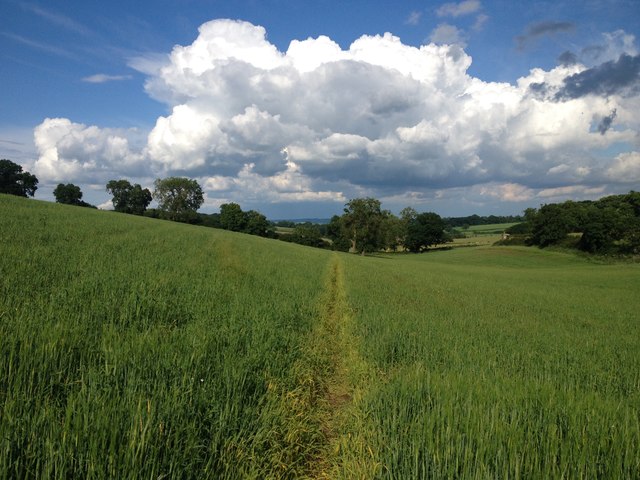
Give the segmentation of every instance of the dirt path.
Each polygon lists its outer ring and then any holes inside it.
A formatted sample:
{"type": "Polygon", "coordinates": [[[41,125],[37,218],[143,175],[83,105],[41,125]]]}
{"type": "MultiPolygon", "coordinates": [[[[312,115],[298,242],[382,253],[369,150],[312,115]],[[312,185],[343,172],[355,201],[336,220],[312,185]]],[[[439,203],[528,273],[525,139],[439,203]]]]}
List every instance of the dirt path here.
{"type": "Polygon", "coordinates": [[[320,454],[311,466],[311,478],[322,479],[343,478],[347,471],[372,472],[376,470],[373,459],[374,455],[363,440],[367,436],[359,422],[362,418],[358,413],[358,401],[362,396],[362,389],[366,388],[368,369],[359,352],[358,338],[353,333],[351,310],[348,304],[342,262],[337,254],[332,260],[326,282],[319,323],[313,335],[315,343],[326,366],[320,373],[323,395],[320,403],[320,427],[323,434],[324,444],[320,454]]]}
{"type": "Polygon", "coordinates": [[[303,455],[305,478],[318,479],[363,478],[373,478],[378,470],[375,452],[368,446],[372,433],[360,407],[364,391],[368,388],[373,375],[360,354],[359,338],[354,334],[350,307],[347,301],[342,261],[339,255],[334,255],[329,262],[323,290],[318,300],[318,319],[303,345],[304,354],[294,368],[296,379],[296,388],[280,395],[288,413],[285,420],[287,451],[291,452],[290,462],[297,463],[300,459],[295,452],[303,455]]]}

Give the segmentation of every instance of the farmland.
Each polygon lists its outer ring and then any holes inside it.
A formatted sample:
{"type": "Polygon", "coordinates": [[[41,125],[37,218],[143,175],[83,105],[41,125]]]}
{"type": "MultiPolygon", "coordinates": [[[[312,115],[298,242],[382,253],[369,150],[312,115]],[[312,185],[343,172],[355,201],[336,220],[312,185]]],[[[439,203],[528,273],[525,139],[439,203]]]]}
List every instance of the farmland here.
{"type": "Polygon", "coordinates": [[[212,229],[3,196],[0,205],[0,478],[549,478],[637,478],[640,474],[640,273],[639,264],[598,265],[576,255],[521,247],[477,247],[410,255],[364,257],[337,253],[212,229]]]}

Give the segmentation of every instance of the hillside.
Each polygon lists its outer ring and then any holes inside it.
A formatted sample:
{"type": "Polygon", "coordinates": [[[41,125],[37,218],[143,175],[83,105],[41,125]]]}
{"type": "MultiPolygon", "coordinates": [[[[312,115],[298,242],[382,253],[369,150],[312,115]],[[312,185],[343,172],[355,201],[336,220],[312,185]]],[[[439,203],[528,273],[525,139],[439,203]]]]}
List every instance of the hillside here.
{"type": "Polygon", "coordinates": [[[639,265],[596,265],[574,255],[520,247],[481,247],[407,255],[364,257],[329,252],[243,234],[0,195],[0,477],[18,478],[318,478],[637,477],[640,473],[640,297],[639,265]]]}

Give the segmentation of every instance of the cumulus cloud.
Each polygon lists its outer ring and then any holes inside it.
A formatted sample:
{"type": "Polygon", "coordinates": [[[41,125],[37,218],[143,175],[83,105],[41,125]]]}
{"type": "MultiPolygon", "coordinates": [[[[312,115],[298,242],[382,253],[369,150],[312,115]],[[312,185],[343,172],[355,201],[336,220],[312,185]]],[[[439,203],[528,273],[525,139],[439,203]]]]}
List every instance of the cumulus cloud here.
{"type": "Polygon", "coordinates": [[[547,77],[545,82],[530,82],[529,87],[530,93],[537,97],[555,101],[567,101],[588,96],[594,96],[602,98],[608,98],[612,96],[619,96],[625,98],[636,98],[640,92],[640,55],[632,56],[623,52],[618,59],[610,61],[588,68],[581,64],[574,62],[564,62],[559,69],[554,69],[556,73],[564,72],[565,76],[561,78],[556,75],[547,77]]]}
{"type": "Polygon", "coordinates": [[[343,193],[338,191],[324,190],[316,188],[311,179],[303,174],[299,166],[293,162],[287,159],[285,169],[271,176],[265,176],[255,173],[253,164],[245,164],[237,176],[228,177],[216,176],[204,178],[204,188],[214,196],[227,196],[232,199],[236,200],[241,197],[245,201],[266,201],[274,203],[297,201],[334,201],[343,203],[347,200],[343,193]]]}
{"type": "Polygon", "coordinates": [[[609,179],[616,182],[636,184],[640,181],[640,152],[634,151],[630,152],[624,153],[618,155],[613,163],[606,172],[609,179]]]}
{"type": "Polygon", "coordinates": [[[34,131],[34,140],[39,156],[34,166],[35,175],[50,183],[56,182],[75,181],[90,183],[107,180],[114,175],[132,175],[139,176],[145,173],[143,154],[130,150],[128,136],[134,136],[134,132],[106,129],[75,123],[63,118],[47,118],[34,131]]]}
{"type": "Polygon", "coordinates": [[[609,115],[603,117],[597,126],[597,130],[603,135],[610,129],[614,120],[617,115],[617,110],[613,109],[609,115]]]}
{"type": "Polygon", "coordinates": [[[558,63],[564,66],[570,66],[575,64],[578,63],[578,59],[577,55],[572,52],[568,51],[566,51],[559,55],[558,59],[558,63]]]}
{"type": "Polygon", "coordinates": [[[637,95],[640,90],[640,55],[631,56],[623,53],[616,61],[609,61],[595,67],[579,72],[564,79],[564,85],[556,94],[556,98],[565,100],[590,95],[608,96],[618,94],[625,96],[637,95]]]}
{"type": "Polygon", "coordinates": [[[535,195],[533,190],[525,186],[514,183],[505,183],[503,184],[496,184],[488,186],[483,186],[480,191],[481,195],[497,198],[502,201],[511,202],[519,202],[531,200],[535,195]]]}
{"type": "Polygon", "coordinates": [[[466,42],[464,39],[464,32],[452,25],[446,23],[442,23],[435,28],[430,35],[430,41],[437,44],[454,44],[463,46],[466,46],[466,42]]]}
{"type": "Polygon", "coordinates": [[[582,63],[586,65],[591,66],[609,61],[615,61],[623,54],[635,56],[639,53],[636,44],[635,36],[622,30],[617,30],[613,32],[606,32],[602,34],[600,43],[592,44],[581,49],[580,55],[582,63]]]}
{"type": "MultiPolygon", "coordinates": [[[[472,61],[452,29],[448,38],[417,47],[406,45],[395,35],[363,35],[345,49],[326,36],[291,41],[287,51],[280,51],[268,41],[264,28],[240,21],[215,20],[202,25],[193,44],[175,47],[169,55],[133,59],[130,63],[148,76],[145,88],[150,95],[168,105],[167,114],[159,118],[141,143],[138,132],[82,125],[67,119],[47,119],[34,131],[38,156],[35,173],[44,181],[67,181],[80,178],[96,183],[120,176],[151,178],[168,175],[186,175],[202,181],[210,204],[224,200],[272,203],[298,201],[339,203],[360,194],[392,199],[434,199],[460,194],[478,203],[488,199],[515,203],[528,201],[554,189],[569,187],[584,195],[605,183],[625,182],[637,172],[637,154],[617,155],[638,140],[640,98],[632,83],[620,81],[628,59],[590,68],[580,63],[566,62],[551,70],[535,69],[514,84],[481,81],[467,73],[472,61]],[[625,86],[625,96],[606,94],[615,88],[606,85],[625,86]],[[593,75],[606,87],[586,88],[595,83],[593,75]],[[581,92],[558,97],[558,92],[581,92]]],[[[530,35],[542,35],[569,27],[549,25],[531,30],[530,35]]]]}

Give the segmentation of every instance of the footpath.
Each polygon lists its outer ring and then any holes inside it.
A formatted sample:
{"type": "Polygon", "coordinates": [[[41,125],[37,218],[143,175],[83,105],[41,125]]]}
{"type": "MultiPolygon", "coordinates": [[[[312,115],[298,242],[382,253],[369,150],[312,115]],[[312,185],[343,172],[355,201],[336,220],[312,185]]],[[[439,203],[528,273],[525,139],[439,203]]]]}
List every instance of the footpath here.
{"type": "Polygon", "coordinates": [[[376,469],[373,453],[366,443],[365,425],[359,424],[365,419],[359,414],[358,404],[367,383],[367,367],[359,352],[358,338],[353,332],[352,315],[347,299],[342,260],[336,254],[332,259],[325,282],[325,287],[320,303],[319,321],[310,338],[310,358],[315,366],[314,374],[321,393],[316,406],[323,441],[317,458],[313,459],[309,467],[311,478],[330,479],[359,476],[364,472],[374,473],[376,469]]]}

